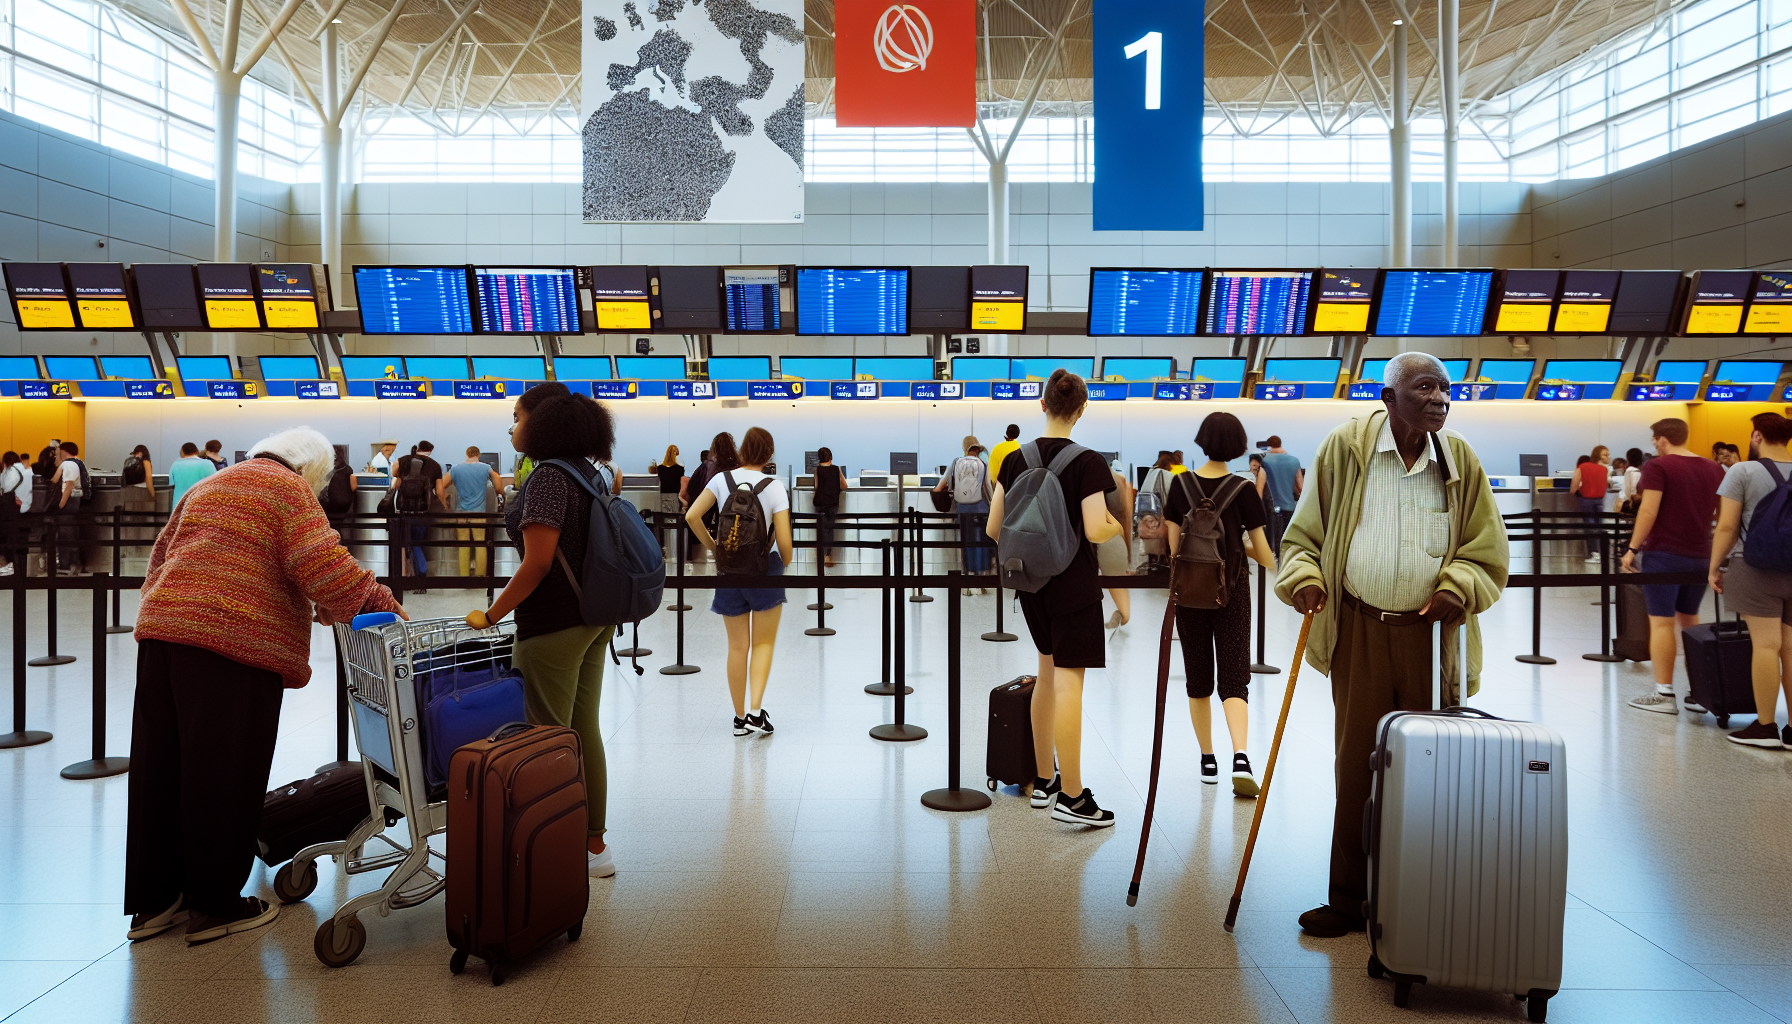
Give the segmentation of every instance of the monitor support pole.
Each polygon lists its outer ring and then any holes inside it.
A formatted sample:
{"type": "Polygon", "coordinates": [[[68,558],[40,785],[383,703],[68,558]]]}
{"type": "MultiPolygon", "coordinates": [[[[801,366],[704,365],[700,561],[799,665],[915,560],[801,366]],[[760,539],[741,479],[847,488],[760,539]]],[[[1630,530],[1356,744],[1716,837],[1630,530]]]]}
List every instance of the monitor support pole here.
{"type": "Polygon", "coordinates": [[[149,350],[151,360],[157,379],[166,379],[166,369],[162,355],[156,341],[155,332],[145,330],[140,332],[149,350]]]}

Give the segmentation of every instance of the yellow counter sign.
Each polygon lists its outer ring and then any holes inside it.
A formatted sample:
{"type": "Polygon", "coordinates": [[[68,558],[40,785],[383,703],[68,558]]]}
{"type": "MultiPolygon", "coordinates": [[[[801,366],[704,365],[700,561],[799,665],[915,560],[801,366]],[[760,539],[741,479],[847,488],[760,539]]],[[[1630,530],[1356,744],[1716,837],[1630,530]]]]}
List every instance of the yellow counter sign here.
{"type": "Polygon", "coordinates": [[[994,331],[1021,331],[1024,327],[1025,304],[1021,302],[995,302],[973,301],[971,308],[971,325],[973,330],[994,331]]]}
{"type": "Polygon", "coordinates": [[[594,303],[594,313],[598,330],[636,330],[651,328],[650,305],[644,301],[610,301],[600,300],[594,303]]]}
{"type": "Polygon", "coordinates": [[[1496,332],[1548,331],[1550,324],[1550,305],[1546,303],[1502,303],[1499,308],[1495,328],[1496,332]]]}
{"type": "Polygon", "coordinates": [[[260,318],[256,310],[254,301],[245,299],[207,299],[204,301],[207,323],[213,329],[256,329],[261,327],[260,318]]]}
{"type": "Polygon", "coordinates": [[[1368,328],[1369,304],[1365,302],[1319,302],[1316,307],[1314,333],[1365,333],[1368,328]]]}
{"type": "Polygon", "coordinates": [[[271,328],[287,328],[313,330],[319,328],[316,302],[308,299],[263,299],[262,304],[267,326],[271,328]]]}
{"type": "Polygon", "coordinates": [[[1561,333],[1602,333],[1607,329],[1611,308],[1609,304],[1564,303],[1558,307],[1554,330],[1561,333]]]}
{"type": "Polygon", "coordinates": [[[128,301],[120,299],[90,299],[82,298],[78,302],[82,325],[89,329],[127,329],[135,327],[128,301]]]}
{"type": "Polygon", "coordinates": [[[73,312],[70,303],[65,299],[39,299],[19,298],[17,302],[21,328],[36,329],[74,328],[73,312]]]}
{"type": "Polygon", "coordinates": [[[1741,326],[1742,316],[1742,305],[1734,305],[1695,306],[1689,310],[1685,332],[1689,334],[1726,335],[1735,335],[1741,326]]]}

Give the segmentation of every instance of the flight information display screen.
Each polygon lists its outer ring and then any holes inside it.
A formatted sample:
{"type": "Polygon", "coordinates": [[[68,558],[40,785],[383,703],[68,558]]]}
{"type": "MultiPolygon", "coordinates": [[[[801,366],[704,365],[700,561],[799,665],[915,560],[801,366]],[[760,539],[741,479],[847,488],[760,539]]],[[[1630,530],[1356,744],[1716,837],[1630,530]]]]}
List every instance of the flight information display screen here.
{"type": "Polygon", "coordinates": [[[1739,333],[1742,326],[1744,306],[1754,274],[1749,271],[1701,271],[1694,279],[1687,304],[1684,333],[1690,335],[1731,335],[1739,333]]]}
{"type": "Polygon", "coordinates": [[[192,265],[187,264],[134,263],[129,272],[135,287],[144,328],[151,330],[170,330],[203,329],[208,325],[200,308],[192,265]]]}
{"type": "Polygon", "coordinates": [[[652,320],[649,297],[649,268],[644,265],[598,266],[591,268],[594,317],[597,331],[604,332],[645,330],[651,328],[652,320]]]}
{"type": "Polygon", "coordinates": [[[1362,334],[1367,332],[1374,288],[1381,272],[1376,269],[1328,269],[1320,271],[1313,331],[1319,334],[1362,334]]]}
{"type": "Polygon", "coordinates": [[[132,329],[138,326],[130,304],[122,265],[115,263],[69,263],[64,266],[82,326],[87,329],[98,330],[132,329]]]}
{"type": "Polygon", "coordinates": [[[910,310],[911,330],[923,333],[954,333],[971,330],[971,268],[963,266],[917,266],[910,269],[910,310]]]}
{"type": "Polygon", "coordinates": [[[1024,330],[1030,267],[1025,265],[983,265],[970,267],[971,330],[995,332],[1018,332],[1024,330]]]}
{"type": "Polygon", "coordinates": [[[658,270],[659,293],[661,310],[658,326],[662,331],[693,333],[720,333],[725,327],[722,268],[715,266],[660,266],[658,270]]]}
{"type": "Polygon", "coordinates": [[[54,330],[75,328],[74,315],[60,263],[22,263],[8,261],[0,264],[5,276],[9,298],[12,303],[17,323],[22,330],[54,330]]]}
{"type": "Polygon", "coordinates": [[[1204,273],[1199,270],[1096,268],[1091,270],[1088,334],[1092,336],[1193,336],[1199,333],[1199,309],[1204,273]]]}
{"type": "Polygon", "coordinates": [[[363,334],[469,334],[474,332],[467,271],[464,266],[434,267],[358,267],[354,270],[363,334]]]}
{"type": "Polygon", "coordinates": [[[1571,270],[1563,272],[1560,297],[1553,324],[1553,332],[1603,334],[1608,328],[1620,279],[1620,271],[1590,270],[1571,270]]]}
{"type": "Polygon", "coordinates": [[[1766,334],[1777,335],[1792,334],[1792,274],[1784,271],[1763,271],[1758,275],[1754,285],[1749,308],[1744,326],[1744,334],[1766,334]]]}
{"type": "Polygon", "coordinates": [[[1675,309],[1684,277],[1679,271],[1642,271],[1626,270],[1621,274],[1607,329],[1614,334],[1666,334],[1672,329],[1675,309]]]}
{"type": "Polygon", "coordinates": [[[1312,282],[1312,270],[1275,271],[1214,270],[1202,320],[1202,330],[1204,334],[1227,336],[1250,335],[1301,335],[1305,333],[1312,282]]]}
{"type": "Polygon", "coordinates": [[[574,270],[570,267],[474,267],[473,272],[478,300],[478,328],[481,333],[510,334],[580,334],[579,307],[574,270]]]}
{"type": "Polygon", "coordinates": [[[908,268],[799,268],[797,272],[796,305],[798,334],[842,335],[908,335],[909,273],[908,268]]]}
{"type": "Polygon", "coordinates": [[[193,270],[208,328],[222,330],[242,329],[253,330],[263,326],[255,300],[254,268],[249,264],[212,263],[194,265],[193,270]]]}
{"type": "Polygon", "coordinates": [[[101,355],[99,359],[103,373],[107,378],[127,380],[154,380],[159,379],[149,358],[145,356],[135,356],[101,355]]]}
{"type": "Polygon", "coordinates": [[[727,333],[756,333],[777,332],[782,330],[780,299],[780,272],[777,266],[765,267],[729,267],[722,270],[727,333]]]}
{"type": "Polygon", "coordinates": [[[1507,270],[1504,275],[1493,331],[1520,333],[1549,331],[1562,275],[1560,270],[1507,270]]]}
{"type": "Polygon", "coordinates": [[[258,264],[255,269],[255,279],[267,327],[306,330],[319,328],[317,297],[310,264],[258,264]]]}
{"type": "Polygon", "coordinates": [[[1384,271],[1379,305],[1375,318],[1374,334],[1382,336],[1466,336],[1482,334],[1493,275],[1492,270],[1422,270],[1397,269],[1384,271]]]}

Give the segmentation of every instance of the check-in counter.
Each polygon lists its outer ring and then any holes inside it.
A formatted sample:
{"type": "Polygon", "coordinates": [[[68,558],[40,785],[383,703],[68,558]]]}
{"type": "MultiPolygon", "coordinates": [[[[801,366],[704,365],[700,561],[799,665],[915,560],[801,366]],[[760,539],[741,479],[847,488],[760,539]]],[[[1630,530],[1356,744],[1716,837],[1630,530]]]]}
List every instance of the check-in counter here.
{"type": "MultiPolygon", "coordinates": [[[[89,480],[93,491],[83,500],[81,513],[106,514],[122,508],[131,511],[166,514],[170,509],[170,491],[167,475],[158,473],[152,477],[155,494],[151,501],[146,487],[126,487],[119,472],[89,468],[89,480]]],[[[121,526],[118,533],[119,549],[118,572],[125,576],[145,575],[158,530],[154,525],[121,526]]],[[[112,547],[113,534],[111,525],[91,525],[81,529],[82,565],[90,571],[111,573],[114,567],[112,547]]],[[[33,510],[50,509],[55,500],[49,490],[34,496],[33,510]]]]}
{"type": "MultiPolygon", "coordinates": [[[[918,511],[933,512],[928,493],[939,478],[933,475],[899,477],[871,472],[849,479],[841,494],[839,514],[867,514],[887,516],[913,508],[918,511]]],[[[882,571],[881,552],[875,547],[839,547],[833,552],[836,572],[876,574],[882,571]]],[[[849,518],[836,521],[835,540],[875,543],[896,538],[896,530],[855,527],[849,518]]],[[[813,476],[805,474],[797,477],[792,493],[792,509],[798,513],[814,513],[813,476]]],[[[925,551],[925,572],[934,573],[960,567],[956,552],[937,549],[925,551]]],[[[814,572],[814,549],[798,548],[797,564],[792,571],[814,572]]],[[[958,539],[955,526],[950,532],[936,528],[925,530],[925,539],[929,541],[958,539]]],[[[807,531],[799,531],[799,539],[808,539],[807,531]]]]}

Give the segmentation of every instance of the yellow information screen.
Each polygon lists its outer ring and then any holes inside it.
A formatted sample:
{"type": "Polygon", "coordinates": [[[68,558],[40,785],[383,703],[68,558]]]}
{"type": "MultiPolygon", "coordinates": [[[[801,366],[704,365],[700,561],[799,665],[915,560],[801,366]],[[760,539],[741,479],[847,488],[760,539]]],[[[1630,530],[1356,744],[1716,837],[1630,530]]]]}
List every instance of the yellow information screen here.
{"type": "Polygon", "coordinates": [[[1745,334],[1762,334],[1779,335],[1792,334],[1792,305],[1758,303],[1750,307],[1744,328],[1745,334]]]}
{"type": "Polygon", "coordinates": [[[136,326],[133,320],[128,301],[121,299],[96,299],[79,299],[78,304],[82,325],[89,329],[128,329],[136,326]]]}
{"type": "Polygon", "coordinates": [[[206,299],[204,303],[207,322],[212,329],[255,329],[261,327],[260,319],[253,300],[245,299],[206,299]]]}
{"type": "Polygon", "coordinates": [[[33,299],[17,299],[20,328],[36,329],[71,328],[75,326],[71,304],[65,299],[33,299]]]}
{"type": "Polygon", "coordinates": [[[1545,331],[1549,329],[1551,306],[1545,303],[1502,303],[1499,307],[1495,328],[1496,332],[1545,331]]]}
{"type": "Polygon", "coordinates": [[[1365,333],[1368,327],[1369,307],[1367,303],[1322,302],[1317,304],[1313,331],[1317,334],[1334,333],[1365,333]]]}
{"type": "Polygon", "coordinates": [[[319,326],[315,301],[308,299],[262,299],[262,306],[266,319],[266,323],[269,328],[278,328],[315,329],[319,326]]]}
{"type": "Polygon", "coordinates": [[[1561,333],[1604,333],[1609,322],[1611,305],[1602,303],[1564,303],[1557,308],[1554,330],[1561,333]]]}
{"type": "Polygon", "coordinates": [[[650,307],[646,301],[622,301],[598,300],[593,304],[597,330],[602,331],[648,329],[651,325],[650,307]]]}
{"type": "Polygon", "coordinates": [[[971,322],[973,330],[1002,331],[1019,331],[1023,329],[1025,306],[1020,302],[989,302],[973,301],[971,305],[971,322]]]}
{"type": "Polygon", "coordinates": [[[1737,333],[1741,326],[1743,308],[1739,305],[1717,305],[1715,306],[1694,306],[1689,310],[1685,333],[1690,334],[1705,334],[1720,335],[1737,333]]]}

